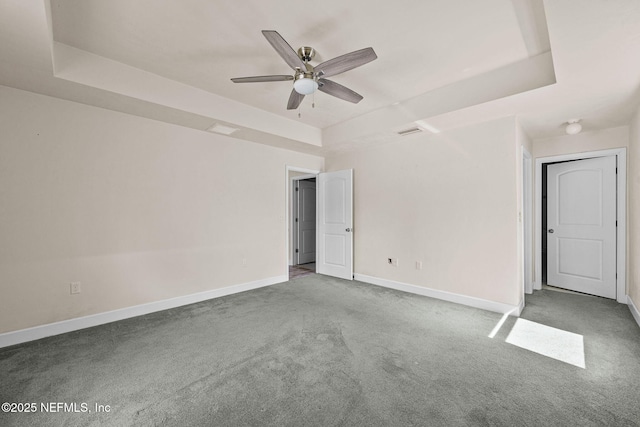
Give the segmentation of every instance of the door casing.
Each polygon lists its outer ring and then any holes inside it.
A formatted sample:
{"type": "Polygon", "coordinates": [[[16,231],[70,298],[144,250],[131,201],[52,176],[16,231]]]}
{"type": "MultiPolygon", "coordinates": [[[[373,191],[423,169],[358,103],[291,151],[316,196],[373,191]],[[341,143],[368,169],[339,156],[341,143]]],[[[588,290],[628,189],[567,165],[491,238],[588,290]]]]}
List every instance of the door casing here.
{"type": "Polygon", "coordinates": [[[521,207],[522,217],[520,222],[522,238],[522,280],[524,293],[529,294],[533,293],[533,244],[532,233],[533,231],[532,222],[532,158],[530,153],[522,145],[522,192],[521,207]]]}

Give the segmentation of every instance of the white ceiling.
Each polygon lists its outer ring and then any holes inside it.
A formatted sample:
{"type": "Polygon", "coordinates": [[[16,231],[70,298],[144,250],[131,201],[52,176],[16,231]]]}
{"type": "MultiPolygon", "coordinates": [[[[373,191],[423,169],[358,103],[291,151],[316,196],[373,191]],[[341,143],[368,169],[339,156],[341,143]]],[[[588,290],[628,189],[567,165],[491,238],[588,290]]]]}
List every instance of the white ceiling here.
{"type": "Polygon", "coordinates": [[[637,0],[483,0],[394,1],[388,2],[326,0],[309,9],[309,3],[297,1],[175,0],[0,0],[0,84],[205,130],[215,121],[241,129],[233,136],[302,151],[317,152],[394,137],[397,130],[415,125],[416,120],[442,130],[499,117],[516,115],[532,138],[561,134],[563,121],[582,117],[585,131],[627,124],[632,110],[638,106],[640,77],[640,5],[637,0]],[[365,47],[373,47],[379,59],[331,79],[365,96],[359,104],[352,104],[321,93],[305,98],[298,112],[285,110],[292,82],[233,84],[231,77],[293,73],[260,33],[263,29],[276,30],[295,48],[312,45],[317,51],[313,64],[365,47]]]}

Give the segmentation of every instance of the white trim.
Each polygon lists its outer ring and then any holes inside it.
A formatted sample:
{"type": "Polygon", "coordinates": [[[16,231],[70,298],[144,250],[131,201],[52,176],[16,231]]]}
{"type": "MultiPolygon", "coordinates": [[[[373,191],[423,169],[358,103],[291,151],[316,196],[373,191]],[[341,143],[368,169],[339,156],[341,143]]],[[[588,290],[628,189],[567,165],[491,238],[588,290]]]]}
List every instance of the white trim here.
{"type": "Polygon", "coordinates": [[[535,274],[534,289],[538,290],[542,289],[541,276],[542,269],[541,254],[541,245],[542,217],[541,212],[542,190],[542,164],[553,162],[584,159],[597,157],[616,156],[618,169],[617,182],[617,263],[616,300],[620,303],[627,303],[626,288],[626,187],[627,181],[626,158],[626,148],[613,149],[569,154],[548,157],[536,158],[535,165],[535,207],[535,246],[536,250],[535,263],[535,274]]]}
{"type": "Polygon", "coordinates": [[[617,219],[618,223],[617,244],[617,301],[620,303],[627,303],[626,280],[626,256],[627,258],[626,249],[627,244],[626,239],[626,214],[627,206],[626,202],[627,196],[627,170],[626,149],[622,149],[618,155],[617,160],[617,169],[618,167],[617,182],[618,187],[617,196],[617,219]]]}
{"type": "Polygon", "coordinates": [[[290,196],[286,199],[292,203],[289,210],[290,214],[290,222],[289,226],[290,234],[290,250],[288,251],[289,265],[292,266],[297,264],[295,250],[298,237],[299,225],[295,222],[296,212],[299,208],[299,194],[295,191],[299,189],[299,181],[294,177],[291,179],[290,196]]]}
{"type": "Polygon", "coordinates": [[[632,314],[635,320],[639,327],[640,327],[640,312],[637,307],[632,300],[630,296],[627,296],[627,303],[632,314]]]}
{"type": "Polygon", "coordinates": [[[319,170],[304,168],[287,165],[286,164],[286,169],[287,173],[290,171],[305,173],[311,175],[306,178],[308,178],[312,177],[320,173],[320,171],[319,170]]]}
{"type": "Polygon", "coordinates": [[[204,301],[263,287],[288,281],[288,275],[283,275],[245,283],[182,296],[124,308],[115,310],[57,322],[0,334],[0,348],[87,328],[130,318],[169,309],[204,301]]]}
{"type": "Polygon", "coordinates": [[[303,175],[292,177],[291,180],[294,181],[305,180],[318,177],[317,176],[317,174],[305,174],[307,175],[303,175]]]}
{"type": "Polygon", "coordinates": [[[522,145],[522,166],[523,170],[522,193],[521,207],[522,217],[521,225],[522,229],[522,249],[523,253],[522,276],[524,292],[527,294],[533,294],[533,278],[531,273],[533,272],[533,247],[532,224],[531,218],[532,214],[532,186],[533,182],[532,175],[532,156],[526,148],[522,145]]]}
{"type": "Polygon", "coordinates": [[[356,273],[354,277],[355,280],[380,286],[429,297],[486,310],[503,314],[507,313],[518,317],[524,308],[524,299],[517,305],[511,305],[459,294],[400,282],[365,275],[356,273]]]}

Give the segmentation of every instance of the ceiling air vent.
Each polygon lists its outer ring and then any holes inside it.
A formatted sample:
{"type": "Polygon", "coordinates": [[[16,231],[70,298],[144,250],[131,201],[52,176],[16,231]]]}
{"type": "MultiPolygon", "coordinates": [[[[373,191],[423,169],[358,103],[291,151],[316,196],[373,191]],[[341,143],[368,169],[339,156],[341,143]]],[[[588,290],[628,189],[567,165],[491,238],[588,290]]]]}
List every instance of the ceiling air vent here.
{"type": "Polygon", "coordinates": [[[207,129],[205,129],[209,132],[217,133],[225,135],[229,135],[238,130],[239,129],[235,128],[217,123],[214,123],[212,126],[207,129]]]}
{"type": "Polygon", "coordinates": [[[421,132],[423,130],[418,127],[413,127],[415,128],[411,128],[396,132],[401,136],[405,136],[416,133],[421,132]]]}

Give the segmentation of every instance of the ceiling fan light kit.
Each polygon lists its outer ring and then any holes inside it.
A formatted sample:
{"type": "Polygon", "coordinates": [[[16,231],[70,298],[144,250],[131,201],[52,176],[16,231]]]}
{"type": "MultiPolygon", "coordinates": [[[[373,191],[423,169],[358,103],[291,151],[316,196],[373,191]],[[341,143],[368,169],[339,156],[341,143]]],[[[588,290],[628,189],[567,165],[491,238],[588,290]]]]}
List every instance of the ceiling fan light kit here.
{"type": "Polygon", "coordinates": [[[294,90],[298,93],[302,95],[308,95],[314,93],[318,88],[318,84],[316,80],[311,76],[309,76],[305,73],[295,77],[294,86],[294,90]]]}
{"type": "Polygon", "coordinates": [[[292,110],[298,108],[305,96],[313,93],[317,90],[349,102],[356,103],[360,102],[363,97],[350,89],[326,78],[361,66],[376,59],[377,55],[371,47],[352,52],[332,59],[319,64],[314,67],[309,63],[315,55],[315,50],[307,46],[301,47],[296,53],[277,31],[269,30],[262,30],[263,35],[276,51],[295,72],[294,76],[288,75],[275,75],[231,78],[234,83],[268,82],[293,80],[293,88],[286,108],[292,110]]]}

